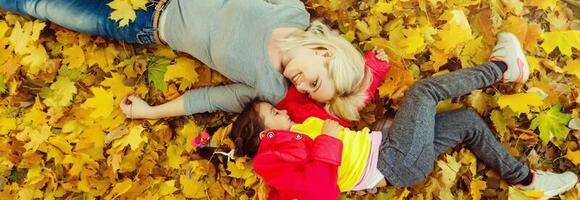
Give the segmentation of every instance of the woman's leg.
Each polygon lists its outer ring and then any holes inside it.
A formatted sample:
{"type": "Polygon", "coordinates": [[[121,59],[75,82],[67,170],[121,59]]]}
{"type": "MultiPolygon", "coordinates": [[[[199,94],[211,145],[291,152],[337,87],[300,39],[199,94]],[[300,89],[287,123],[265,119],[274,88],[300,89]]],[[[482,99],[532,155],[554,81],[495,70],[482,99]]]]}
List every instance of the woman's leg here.
{"type": "Polygon", "coordinates": [[[503,73],[496,64],[490,62],[474,67],[462,69],[449,73],[427,79],[417,81],[407,92],[399,110],[393,120],[392,126],[387,130],[383,130],[384,137],[380,148],[381,153],[378,164],[379,168],[390,183],[398,187],[411,186],[423,180],[432,170],[436,155],[434,149],[436,112],[435,107],[438,101],[467,94],[473,90],[490,85],[502,79],[503,73]]]}
{"type": "MultiPolygon", "coordinates": [[[[462,109],[462,110],[440,113],[435,116],[435,128],[434,151],[435,156],[439,155],[447,149],[456,145],[462,143],[475,154],[478,159],[499,173],[500,176],[510,184],[515,184],[525,179],[528,175],[530,170],[527,166],[510,155],[504,147],[495,137],[489,127],[476,111],[468,109],[462,109]]],[[[427,161],[428,162],[435,162],[435,160],[427,161]]]]}
{"type": "Polygon", "coordinates": [[[127,26],[119,27],[117,22],[108,18],[113,10],[107,4],[111,1],[105,0],[0,0],[0,9],[4,9],[22,15],[31,16],[43,20],[55,23],[72,30],[106,37],[117,40],[123,40],[131,43],[150,44],[155,43],[153,36],[153,22],[154,6],[149,5],[147,11],[137,9],[135,21],[129,23],[127,26]]]}

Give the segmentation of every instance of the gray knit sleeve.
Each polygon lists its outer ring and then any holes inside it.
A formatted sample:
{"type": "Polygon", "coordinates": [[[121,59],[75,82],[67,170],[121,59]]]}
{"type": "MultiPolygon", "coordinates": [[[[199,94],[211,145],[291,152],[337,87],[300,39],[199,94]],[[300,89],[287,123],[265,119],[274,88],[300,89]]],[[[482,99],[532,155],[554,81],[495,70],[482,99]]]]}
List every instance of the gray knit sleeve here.
{"type": "Polygon", "coordinates": [[[186,92],[184,98],[184,106],[186,115],[208,112],[222,111],[238,113],[242,111],[245,105],[257,96],[257,92],[255,89],[244,84],[237,83],[223,86],[216,86],[192,89],[186,92]]]}

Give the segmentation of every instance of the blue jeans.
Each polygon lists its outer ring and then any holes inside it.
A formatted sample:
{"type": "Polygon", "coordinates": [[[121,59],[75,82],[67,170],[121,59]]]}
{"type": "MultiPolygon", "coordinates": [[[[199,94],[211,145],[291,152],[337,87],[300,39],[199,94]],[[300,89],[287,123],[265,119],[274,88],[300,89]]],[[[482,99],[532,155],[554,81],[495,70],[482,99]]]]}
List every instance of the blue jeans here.
{"type": "Polygon", "coordinates": [[[153,33],[157,30],[153,30],[153,18],[155,10],[156,0],[148,6],[147,10],[136,10],[136,20],[123,27],[119,27],[117,22],[108,18],[112,10],[108,5],[109,0],[0,0],[0,8],[20,15],[31,16],[43,20],[52,22],[75,31],[88,33],[94,35],[102,36],[113,39],[126,41],[130,43],[147,44],[155,44],[153,33]]]}

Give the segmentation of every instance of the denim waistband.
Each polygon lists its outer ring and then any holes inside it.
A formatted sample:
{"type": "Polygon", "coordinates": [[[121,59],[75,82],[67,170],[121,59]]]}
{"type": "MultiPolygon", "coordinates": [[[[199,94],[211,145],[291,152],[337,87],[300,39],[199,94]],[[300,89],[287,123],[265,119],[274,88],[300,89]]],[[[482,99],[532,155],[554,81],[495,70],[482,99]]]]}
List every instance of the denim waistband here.
{"type": "Polygon", "coordinates": [[[159,18],[162,12],[164,11],[170,0],[153,0],[148,6],[147,12],[153,12],[149,20],[152,26],[143,27],[136,35],[137,42],[141,44],[163,44],[159,39],[159,18]]]}

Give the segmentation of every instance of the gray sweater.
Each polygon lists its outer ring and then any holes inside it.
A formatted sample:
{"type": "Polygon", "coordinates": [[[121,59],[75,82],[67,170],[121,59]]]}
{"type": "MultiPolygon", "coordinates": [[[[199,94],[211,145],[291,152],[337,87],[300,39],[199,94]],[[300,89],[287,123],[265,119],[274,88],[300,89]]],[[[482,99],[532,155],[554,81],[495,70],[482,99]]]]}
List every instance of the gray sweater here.
{"type": "Polygon", "coordinates": [[[188,53],[236,83],[229,85],[201,88],[189,90],[185,95],[185,111],[187,115],[198,113],[219,111],[240,112],[246,103],[257,97],[275,104],[285,97],[289,85],[281,73],[276,71],[268,53],[268,40],[273,29],[280,27],[293,27],[305,29],[309,26],[310,15],[305,9],[303,3],[297,0],[171,0],[164,11],[165,18],[164,31],[165,39],[169,46],[176,50],[188,53]]]}

